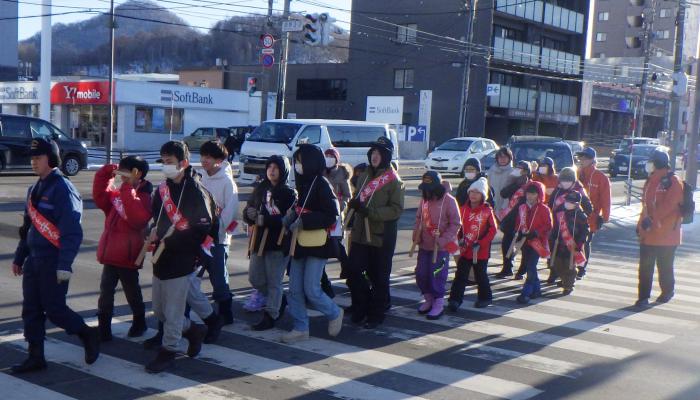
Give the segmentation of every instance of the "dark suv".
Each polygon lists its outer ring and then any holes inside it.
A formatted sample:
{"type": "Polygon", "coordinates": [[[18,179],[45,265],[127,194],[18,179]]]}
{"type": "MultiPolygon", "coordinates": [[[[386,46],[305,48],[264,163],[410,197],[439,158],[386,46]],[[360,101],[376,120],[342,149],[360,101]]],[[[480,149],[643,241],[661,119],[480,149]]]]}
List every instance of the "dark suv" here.
{"type": "Polygon", "coordinates": [[[509,145],[514,155],[515,161],[540,161],[546,157],[552,158],[556,169],[559,170],[565,167],[571,167],[574,165],[573,152],[570,145],[566,142],[559,138],[542,136],[534,137],[521,137],[514,138],[509,145]]]}
{"type": "Polygon", "coordinates": [[[8,170],[27,169],[31,168],[29,151],[31,146],[32,139],[38,137],[48,137],[56,141],[59,147],[62,163],[61,168],[66,175],[71,176],[75,175],[82,169],[87,168],[88,153],[86,147],[79,141],[66,136],[62,131],[52,124],[39,118],[24,116],[0,114],[0,170],[8,170]]]}

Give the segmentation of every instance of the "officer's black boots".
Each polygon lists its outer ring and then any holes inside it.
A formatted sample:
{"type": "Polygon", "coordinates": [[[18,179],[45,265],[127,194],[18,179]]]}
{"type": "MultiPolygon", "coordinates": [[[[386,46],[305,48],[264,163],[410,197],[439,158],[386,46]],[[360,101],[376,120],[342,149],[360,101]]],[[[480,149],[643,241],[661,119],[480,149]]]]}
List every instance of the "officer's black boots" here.
{"type": "Polygon", "coordinates": [[[90,327],[86,326],[78,335],[82,341],[85,352],[85,362],[88,364],[92,364],[96,361],[99,356],[100,352],[100,333],[98,328],[90,327]]]}
{"type": "Polygon", "coordinates": [[[158,349],[162,345],[162,341],[164,329],[163,322],[159,321],[158,326],[158,330],[157,334],[143,342],[144,348],[148,350],[158,349]]]}
{"type": "Polygon", "coordinates": [[[159,373],[164,371],[172,367],[174,363],[176,356],[176,352],[171,351],[161,347],[158,354],[155,359],[148,363],[145,367],[146,371],[150,373],[159,373]]]}
{"type": "Polygon", "coordinates": [[[203,320],[207,327],[207,332],[204,338],[204,343],[208,344],[215,343],[218,339],[222,328],[224,324],[222,319],[216,312],[212,312],[212,314],[208,317],[203,320]]]}
{"type": "Polygon", "coordinates": [[[131,326],[126,336],[133,338],[142,336],[146,332],[147,328],[144,314],[139,315],[134,315],[133,321],[131,326]]]}
{"type": "Polygon", "coordinates": [[[102,342],[107,342],[112,340],[111,321],[113,317],[109,314],[97,314],[100,338],[102,342]]]}
{"type": "Polygon", "coordinates": [[[47,368],[47,364],[44,355],[44,342],[39,342],[37,343],[29,343],[28,348],[29,354],[27,359],[20,364],[11,367],[11,372],[14,374],[19,374],[43,370],[47,368]]]}

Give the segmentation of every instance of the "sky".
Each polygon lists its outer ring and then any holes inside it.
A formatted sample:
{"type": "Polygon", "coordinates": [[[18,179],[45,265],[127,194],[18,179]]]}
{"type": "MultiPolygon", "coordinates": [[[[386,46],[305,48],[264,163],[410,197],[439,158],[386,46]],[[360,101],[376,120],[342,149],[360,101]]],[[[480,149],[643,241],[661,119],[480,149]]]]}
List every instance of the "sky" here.
{"type": "MultiPolygon", "coordinates": [[[[264,0],[160,0],[156,3],[168,8],[190,24],[207,27],[213,26],[215,22],[236,15],[266,13],[268,1],[264,0]]],[[[75,22],[90,18],[96,14],[83,12],[87,9],[103,12],[109,10],[109,0],[52,0],[52,14],[70,12],[76,12],[69,14],[52,16],[52,24],[75,22]]],[[[337,19],[337,24],[345,29],[349,29],[350,13],[336,9],[350,10],[352,0],[308,0],[309,4],[302,0],[293,0],[291,4],[291,11],[300,13],[305,12],[315,13],[328,12],[332,17],[337,19]]],[[[41,29],[41,18],[24,18],[19,20],[19,40],[26,39],[41,29]]],[[[41,9],[42,0],[19,0],[19,16],[37,16],[42,14],[41,9]]],[[[281,12],[285,0],[274,0],[273,8],[281,12]]],[[[127,1],[125,0],[115,0],[115,6],[127,1]]]]}

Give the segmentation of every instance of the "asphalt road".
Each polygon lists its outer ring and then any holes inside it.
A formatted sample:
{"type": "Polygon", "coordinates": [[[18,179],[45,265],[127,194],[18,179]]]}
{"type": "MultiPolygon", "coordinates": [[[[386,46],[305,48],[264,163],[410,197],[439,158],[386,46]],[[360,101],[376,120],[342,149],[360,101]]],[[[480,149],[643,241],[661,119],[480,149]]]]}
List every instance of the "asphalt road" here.
{"type": "MultiPolygon", "coordinates": [[[[557,287],[545,287],[545,296],[524,307],[514,302],[522,281],[492,279],[495,297],[494,306],[478,311],[470,306],[475,298],[474,287],[468,289],[462,309],[437,321],[427,321],[414,310],[420,299],[413,277],[414,260],[407,257],[412,219],[418,203],[417,186],[421,168],[401,168],[408,190],[392,274],[392,309],[383,327],[372,332],[353,326],[348,319],[339,337],[327,337],[325,320],[312,311],[311,340],[293,345],[279,344],[280,329],[258,333],[247,327],[260,316],[243,312],[241,306],[250,290],[247,278],[246,239],[240,234],[235,237],[228,266],[235,303],[236,324],[226,329],[217,345],[207,345],[198,359],[181,358],[173,372],[154,376],[143,373],[143,366],[153,355],[125,335],[130,315],[121,291],[117,296],[119,323],[115,324],[116,340],[103,346],[103,355],[93,367],[84,365],[78,339],[51,328],[46,352],[51,364],[46,372],[19,377],[8,375],[8,367],[26,356],[21,334],[21,283],[9,273],[26,189],[35,179],[31,174],[1,175],[0,181],[0,386],[3,399],[132,399],[141,398],[332,399],[339,398],[384,399],[426,398],[431,399],[700,399],[700,342],[696,339],[700,320],[700,273],[697,269],[697,256],[700,251],[700,224],[684,226],[686,242],[679,250],[676,265],[676,296],[672,302],[641,312],[631,306],[636,298],[636,273],[638,252],[633,227],[638,208],[614,206],[613,221],[597,236],[588,275],[569,297],[561,297],[557,287]]],[[[84,242],[74,267],[68,303],[93,323],[101,269],[94,257],[104,218],[89,198],[93,172],[83,172],[72,179],[85,198],[84,242]]],[[[334,280],[337,304],[347,305],[350,300],[342,280],[334,280]]],[[[140,274],[145,298],[150,303],[151,268],[147,265],[140,274]]],[[[501,268],[494,248],[489,271],[495,273],[501,268]]],[[[336,261],[328,265],[329,276],[337,278],[339,269],[336,261]]],[[[622,196],[622,183],[613,183],[614,197],[622,196]]],[[[279,323],[282,330],[291,326],[287,315],[279,323]]],[[[251,189],[241,187],[241,197],[245,200],[251,189]]],[[[547,278],[542,262],[540,278],[547,278]]],[[[210,283],[203,282],[203,288],[209,293],[210,283]]]]}

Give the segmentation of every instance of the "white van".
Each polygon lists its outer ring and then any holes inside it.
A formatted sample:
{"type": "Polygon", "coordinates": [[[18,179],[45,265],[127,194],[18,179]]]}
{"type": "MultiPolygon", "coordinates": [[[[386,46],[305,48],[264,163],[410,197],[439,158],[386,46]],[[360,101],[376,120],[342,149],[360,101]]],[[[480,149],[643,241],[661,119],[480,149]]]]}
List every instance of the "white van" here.
{"type": "MultiPolygon", "coordinates": [[[[361,163],[367,163],[367,152],[371,144],[382,136],[390,139],[394,145],[392,165],[398,169],[398,142],[395,131],[389,129],[386,124],[361,121],[310,119],[277,119],[265,121],[253,131],[241,147],[239,184],[251,184],[265,173],[265,162],[271,155],[283,155],[289,158],[291,163],[293,154],[299,144],[305,143],[316,144],[324,151],[331,147],[335,147],[341,155],[341,162],[354,166],[361,163]]],[[[289,179],[294,180],[293,172],[289,179]]]]}

